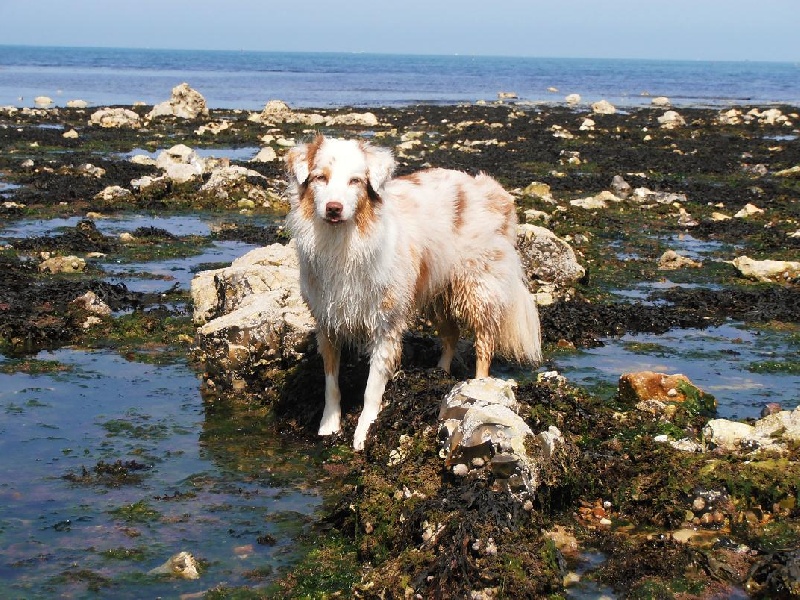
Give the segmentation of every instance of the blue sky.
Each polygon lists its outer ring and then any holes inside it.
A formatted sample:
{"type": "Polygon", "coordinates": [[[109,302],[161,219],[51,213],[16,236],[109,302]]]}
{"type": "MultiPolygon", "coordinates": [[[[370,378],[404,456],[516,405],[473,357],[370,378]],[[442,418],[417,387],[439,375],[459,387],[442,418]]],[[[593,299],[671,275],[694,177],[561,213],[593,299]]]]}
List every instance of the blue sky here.
{"type": "Polygon", "coordinates": [[[253,0],[172,2],[168,0],[133,0],[122,2],[103,0],[0,0],[1,44],[294,51],[319,51],[625,58],[800,61],[800,0],[671,0],[667,2],[642,0],[480,0],[359,0],[338,3],[322,0],[269,2],[253,0]]]}

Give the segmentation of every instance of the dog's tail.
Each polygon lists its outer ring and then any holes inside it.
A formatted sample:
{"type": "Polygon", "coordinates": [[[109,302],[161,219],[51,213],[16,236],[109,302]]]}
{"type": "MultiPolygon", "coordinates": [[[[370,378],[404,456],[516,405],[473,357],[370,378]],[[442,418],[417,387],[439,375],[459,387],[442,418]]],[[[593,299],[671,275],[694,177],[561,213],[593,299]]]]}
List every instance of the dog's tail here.
{"type": "Polygon", "coordinates": [[[500,337],[497,341],[499,353],[509,356],[522,363],[537,364],[542,360],[540,323],[537,306],[534,297],[529,291],[523,280],[515,278],[510,294],[510,301],[504,318],[501,324],[500,337]]]}

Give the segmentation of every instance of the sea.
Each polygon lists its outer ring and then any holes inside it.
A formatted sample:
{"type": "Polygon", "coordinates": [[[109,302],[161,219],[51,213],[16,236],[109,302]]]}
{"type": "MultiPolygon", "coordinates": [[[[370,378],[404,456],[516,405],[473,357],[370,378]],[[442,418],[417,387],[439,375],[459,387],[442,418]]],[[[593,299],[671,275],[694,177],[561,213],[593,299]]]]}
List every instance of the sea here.
{"type": "Polygon", "coordinates": [[[0,106],[32,106],[36,96],[49,96],[57,107],[77,98],[93,106],[153,104],[169,99],[172,88],[184,81],[203,95],[211,108],[261,109],[271,99],[281,99],[296,108],[366,107],[441,104],[497,100],[500,92],[514,93],[521,102],[563,104],[566,94],[579,94],[585,104],[604,99],[621,108],[648,105],[654,96],[667,96],[674,106],[723,107],[733,105],[800,105],[800,62],[747,62],[574,58],[549,58],[451,55],[444,56],[346,53],[309,53],[16,46],[0,45],[0,106]]]}

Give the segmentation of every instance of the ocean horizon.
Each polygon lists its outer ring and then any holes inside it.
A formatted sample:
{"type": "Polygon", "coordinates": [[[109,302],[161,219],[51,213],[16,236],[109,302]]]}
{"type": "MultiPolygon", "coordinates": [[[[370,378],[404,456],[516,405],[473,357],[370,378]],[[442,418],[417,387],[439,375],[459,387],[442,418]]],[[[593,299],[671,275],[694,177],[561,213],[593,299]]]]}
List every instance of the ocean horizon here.
{"type": "Polygon", "coordinates": [[[800,105],[800,62],[772,62],[492,56],[194,50],[30,46],[0,45],[0,105],[33,106],[35,96],[49,96],[56,106],[64,106],[70,100],[81,99],[93,106],[155,104],[169,98],[172,88],[185,81],[205,97],[210,108],[261,109],[270,99],[280,99],[297,108],[368,107],[494,101],[500,92],[516,93],[518,100],[534,103],[563,103],[567,94],[580,94],[583,104],[605,99],[622,108],[650,105],[652,97],[667,96],[674,106],[722,107],[736,105],[800,105]]]}

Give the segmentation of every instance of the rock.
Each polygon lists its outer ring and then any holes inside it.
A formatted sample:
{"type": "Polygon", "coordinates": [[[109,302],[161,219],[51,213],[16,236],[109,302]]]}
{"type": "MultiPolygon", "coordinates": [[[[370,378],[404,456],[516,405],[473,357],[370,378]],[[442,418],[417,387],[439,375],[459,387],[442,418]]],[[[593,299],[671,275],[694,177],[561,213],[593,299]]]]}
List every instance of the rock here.
{"type": "Polygon", "coordinates": [[[514,92],[510,91],[500,91],[497,95],[499,100],[509,100],[518,99],[518,94],[514,92]]]}
{"type": "Polygon", "coordinates": [[[50,107],[53,103],[52,97],[44,96],[38,96],[34,98],[34,106],[38,108],[46,108],[50,107]]]}
{"type": "Polygon", "coordinates": [[[156,166],[165,171],[165,175],[170,179],[178,183],[183,183],[196,178],[203,174],[206,168],[206,163],[194,150],[183,144],[178,144],[159,153],[156,159],[156,166]]]}
{"type": "Polygon", "coordinates": [[[251,162],[275,162],[278,158],[276,151],[271,147],[267,146],[262,148],[251,160],[251,162]]]}
{"type": "Polygon", "coordinates": [[[122,202],[129,200],[134,196],[130,190],[115,185],[113,186],[108,186],[94,196],[94,199],[109,203],[122,202]]]}
{"type": "Polygon", "coordinates": [[[208,180],[200,189],[201,192],[212,193],[215,197],[223,199],[228,197],[231,190],[237,186],[246,182],[247,177],[254,177],[263,179],[267,179],[258,172],[239,166],[228,166],[213,170],[208,180]]]}
{"type": "Polygon", "coordinates": [[[142,165],[147,166],[156,166],[156,160],[149,155],[141,154],[137,154],[130,157],[129,161],[134,164],[142,165]]]}
{"type": "Polygon", "coordinates": [[[763,214],[764,210],[750,203],[748,203],[740,210],[736,213],[734,215],[735,218],[745,218],[759,214],[763,214]]]}
{"type": "Polygon", "coordinates": [[[494,378],[471,380],[457,384],[442,401],[439,414],[441,447],[440,455],[454,473],[466,476],[472,472],[490,471],[499,485],[519,500],[525,501],[535,494],[545,471],[561,470],[556,466],[566,462],[567,448],[565,438],[554,425],[536,435],[517,413],[518,407],[513,390],[515,383],[494,378]]]}
{"type": "Polygon", "coordinates": [[[684,374],[676,374],[672,375],[648,371],[643,371],[623,374],[619,379],[618,392],[621,401],[635,405],[645,404],[642,408],[649,411],[646,404],[654,401],[666,404],[685,404],[690,401],[699,405],[698,412],[706,412],[716,407],[716,400],[698,388],[684,374]]]}
{"type": "Polygon", "coordinates": [[[764,282],[783,282],[792,281],[800,278],[800,261],[766,260],[755,260],[743,255],[735,259],[731,262],[739,271],[745,277],[764,282]]]}
{"type": "Polygon", "coordinates": [[[328,126],[359,126],[372,127],[377,126],[379,122],[375,114],[369,112],[364,113],[351,113],[330,117],[325,120],[325,124],[328,126]]]}
{"type": "Polygon", "coordinates": [[[786,169],[781,170],[775,173],[776,176],[783,177],[788,177],[795,178],[800,177],[800,164],[786,169]]]}
{"type": "Polygon", "coordinates": [[[100,316],[109,316],[112,312],[111,308],[104,302],[92,291],[89,291],[72,301],[72,305],[76,306],[89,313],[100,316]]]}
{"type": "Polygon", "coordinates": [[[73,255],[67,256],[59,256],[48,258],[38,265],[39,272],[48,272],[52,274],[67,273],[77,273],[82,272],[86,269],[86,264],[85,260],[73,255]]]}
{"type": "Polygon", "coordinates": [[[70,129],[62,134],[62,137],[66,139],[76,139],[80,136],[79,135],[77,131],[73,129],[70,129]]]}
{"type": "Polygon", "coordinates": [[[720,112],[718,116],[718,120],[720,124],[724,124],[733,125],[740,124],[742,120],[742,112],[734,108],[730,109],[725,111],[720,112]]]}
{"type": "Polygon", "coordinates": [[[98,125],[105,128],[139,128],[142,123],[141,119],[138,114],[128,109],[122,108],[104,108],[96,111],[90,116],[89,125],[98,125]]]}
{"type": "Polygon", "coordinates": [[[149,571],[148,575],[169,575],[192,580],[200,578],[198,565],[194,557],[188,552],[182,551],[169,558],[164,564],[149,571]]]}
{"type": "Polygon", "coordinates": [[[615,114],[616,108],[612,104],[605,100],[601,100],[594,103],[591,106],[593,113],[600,115],[607,114],[605,115],[615,114]]]}
{"type": "Polygon", "coordinates": [[[767,449],[779,451],[786,451],[788,443],[800,441],[800,406],[791,411],[782,411],[768,415],[756,421],[754,425],[723,419],[711,419],[703,430],[704,442],[728,451],[735,451],[739,450],[754,451],[761,449],[767,449]]]}
{"type": "Polygon", "coordinates": [[[518,252],[532,292],[537,295],[542,292],[554,295],[563,295],[579,280],[585,275],[585,270],[578,262],[574,251],[566,241],[558,237],[548,229],[530,224],[519,224],[517,232],[517,240],[518,252]]]}
{"type": "Polygon", "coordinates": [[[716,211],[711,213],[710,219],[713,221],[723,221],[732,219],[732,217],[724,213],[723,213],[716,211]]]}
{"type": "Polygon", "coordinates": [[[551,215],[543,211],[538,210],[534,209],[529,209],[524,212],[525,223],[533,223],[539,221],[546,223],[551,219],[551,215]]]}
{"type": "Polygon", "coordinates": [[[663,107],[670,106],[671,103],[668,97],[660,96],[659,97],[655,97],[651,99],[651,105],[659,107],[663,107]]]}
{"type": "Polygon", "coordinates": [[[555,201],[551,193],[551,189],[548,184],[540,182],[532,182],[522,190],[522,193],[527,196],[531,196],[538,199],[554,204],[555,201]]]}
{"type": "Polygon", "coordinates": [[[198,273],[190,284],[194,308],[194,321],[198,324],[197,341],[205,362],[206,371],[216,385],[233,387],[237,380],[264,369],[287,368],[304,356],[315,331],[316,324],[300,295],[299,272],[294,242],[285,245],[276,244],[255,250],[235,260],[230,267],[198,273]]]}
{"type": "Polygon", "coordinates": [[[634,188],[631,198],[636,201],[641,202],[654,202],[660,204],[664,204],[685,203],[687,200],[686,194],[682,194],[667,192],[656,192],[644,187],[634,188]]]}
{"type": "Polygon", "coordinates": [[[608,207],[606,199],[599,196],[592,196],[584,198],[576,199],[570,201],[570,205],[588,210],[593,210],[604,209],[608,207]]]}
{"type": "Polygon", "coordinates": [[[171,99],[156,105],[147,116],[148,120],[162,116],[172,116],[184,119],[195,119],[199,117],[207,117],[209,113],[204,97],[198,92],[184,82],[173,88],[171,99]]]}
{"type": "Polygon", "coordinates": [[[77,168],[78,172],[84,175],[96,178],[101,178],[106,175],[106,170],[100,167],[95,166],[90,163],[84,163],[77,168]]]}
{"type": "Polygon", "coordinates": [[[211,133],[212,135],[216,135],[230,128],[230,123],[227,121],[223,121],[219,122],[214,122],[202,125],[198,129],[194,130],[197,135],[203,135],[206,133],[211,133]]]}
{"type": "Polygon", "coordinates": [[[325,122],[325,118],[321,115],[314,113],[301,113],[291,110],[285,102],[278,100],[271,100],[266,103],[265,107],[261,113],[252,119],[267,124],[290,123],[298,123],[312,126],[321,124],[325,122]]]}
{"type": "Polygon", "coordinates": [[[571,106],[575,106],[581,102],[581,97],[578,93],[574,93],[567,95],[565,98],[566,103],[571,106]]]}
{"type": "Polygon", "coordinates": [[[579,127],[579,130],[584,131],[593,131],[596,125],[595,121],[589,118],[585,118],[579,127]]]}
{"type": "Polygon", "coordinates": [[[615,175],[612,179],[611,185],[611,189],[614,195],[621,199],[625,199],[629,197],[632,193],[632,189],[630,185],[625,181],[623,177],[619,175],[615,175]]]}
{"type": "Polygon", "coordinates": [[[662,129],[674,129],[686,125],[685,120],[678,112],[670,110],[665,113],[657,119],[662,129]]]}
{"type": "Polygon", "coordinates": [[[660,257],[658,267],[661,270],[675,270],[687,267],[694,268],[702,267],[702,263],[698,262],[686,257],[681,256],[676,252],[672,250],[668,250],[660,257]]]}
{"type": "Polygon", "coordinates": [[[66,107],[71,108],[84,109],[88,107],[88,102],[78,99],[70,100],[66,103],[66,107]]]}

